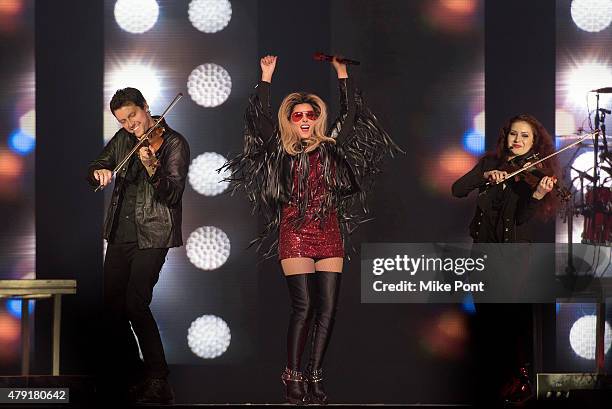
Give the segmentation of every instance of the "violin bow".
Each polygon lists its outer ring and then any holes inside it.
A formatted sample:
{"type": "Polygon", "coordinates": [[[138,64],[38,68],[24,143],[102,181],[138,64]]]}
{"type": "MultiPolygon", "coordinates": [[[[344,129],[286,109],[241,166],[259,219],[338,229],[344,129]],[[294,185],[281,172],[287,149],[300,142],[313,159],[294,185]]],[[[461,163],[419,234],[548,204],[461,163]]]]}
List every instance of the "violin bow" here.
{"type": "MultiPolygon", "coordinates": [[[[174,99],[169,105],[163,112],[152,127],[140,138],[138,142],[119,164],[114,168],[112,172],[113,176],[124,166],[131,157],[142,145],[148,139],[151,132],[159,125],[166,115],[176,104],[183,96],[183,93],[178,93],[174,99]]],[[[101,189],[103,189],[102,185],[100,185],[93,191],[96,192],[101,189]]]]}
{"type": "MultiPolygon", "coordinates": [[[[597,129],[595,132],[585,135],[576,141],[562,148],[557,151],[550,154],[545,157],[534,162],[529,165],[507,175],[508,176],[499,182],[493,184],[496,185],[510,179],[515,176],[545,161],[576,145],[580,143],[585,139],[589,137],[593,137],[601,131],[597,129]]],[[[492,182],[488,182],[489,185],[492,182]]]]}

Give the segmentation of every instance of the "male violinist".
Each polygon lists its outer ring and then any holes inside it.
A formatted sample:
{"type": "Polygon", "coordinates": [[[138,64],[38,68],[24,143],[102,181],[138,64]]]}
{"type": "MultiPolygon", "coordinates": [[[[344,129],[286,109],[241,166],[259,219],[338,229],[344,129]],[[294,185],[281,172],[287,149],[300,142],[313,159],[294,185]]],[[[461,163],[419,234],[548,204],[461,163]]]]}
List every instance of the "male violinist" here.
{"type": "MultiPolygon", "coordinates": [[[[172,129],[162,120],[155,131],[157,139],[145,143],[115,175],[116,179],[104,225],[104,237],[108,243],[104,265],[104,300],[106,348],[104,359],[104,381],[114,383],[111,387],[130,385],[129,396],[138,403],[165,404],[173,402],[174,393],[167,381],[168,369],[158,328],[150,309],[154,286],[157,282],[169,248],[182,245],[181,219],[182,215],[182,199],[190,156],[189,145],[183,136],[172,129]],[[139,358],[139,345],[144,362],[139,358]]],[[[117,90],[110,103],[110,109],[122,127],[113,137],[89,167],[88,180],[92,186],[103,188],[111,183],[114,169],[126,156],[135,145],[156,122],[142,93],[133,87],[117,90]]]]}

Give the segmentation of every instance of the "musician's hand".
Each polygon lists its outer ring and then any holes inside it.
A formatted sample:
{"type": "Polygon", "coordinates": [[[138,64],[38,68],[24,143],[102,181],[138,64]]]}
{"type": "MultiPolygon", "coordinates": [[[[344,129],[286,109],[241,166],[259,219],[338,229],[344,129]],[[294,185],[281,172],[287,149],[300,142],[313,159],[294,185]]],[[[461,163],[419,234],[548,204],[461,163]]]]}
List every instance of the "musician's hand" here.
{"type": "Polygon", "coordinates": [[[338,61],[338,57],[336,56],[335,55],[332,61],[332,64],[337,73],[337,75],[339,79],[343,79],[348,78],[347,65],[338,61]]]}
{"type": "Polygon", "coordinates": [[[111,170],[105,169],[96,169],[98,170],[94,170],[93,175],[95,179],[99,182],[101,187],[103,188],[107,186],[112,180],[113,175],[111,170]]]}
{"type": "Polygon", "coordinates": [[[488,180],[492,183],[497,184],[503,181],[507,178],[508,174],[506,171],[493,170],[484,172],[483,177],[488,180]]]}
{"type": "Polygon", "coordinates": [[[154,149],[150,146],[140,147],[138,153],[141,161],[145,167],[150,176],[154,173],[157,167],[158,163],[158,159],[156,158],[154,149]]]}
{"type": "Polygon", "coordinates": [[[539,200],[543,198],[553,189],[555,180],[554,177],[544,176],[540,181],[536,189],[533,194],[533,197],[539,200]]]}
{"type": "Polygon", "coordinates": [[[268,55],[261,58],[260,62],[261,72],[262,70],[261,80],[267,82],[271,83],[273,72],[274,74],[277,58],[277,56],[268,55]]]}

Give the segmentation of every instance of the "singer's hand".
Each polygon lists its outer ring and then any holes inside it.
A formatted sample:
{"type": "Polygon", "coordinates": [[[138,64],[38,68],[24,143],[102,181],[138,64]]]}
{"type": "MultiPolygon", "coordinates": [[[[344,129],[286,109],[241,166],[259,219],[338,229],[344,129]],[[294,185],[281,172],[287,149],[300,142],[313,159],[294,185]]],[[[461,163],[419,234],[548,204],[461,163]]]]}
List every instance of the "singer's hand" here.
{"type": "Polygon", "coordinates": [[[332,59],[332,64],[336,71],[339,79],[343,79],[348,78],[347,65],[338,61],[338,57],[334,56],[333,61],[332,59]]]}
{"type": "Polygon", "coordinates": [[[98,169],[93,172],[93,175],[96,180],[99,181],[101,187],[103,188],[109,184],[112,180],[113,174],[112,176],[112,171],[111,171],[107,169],[98,169]]]}
{"type": "Polygon", "coordinates": [[[261,58],[260,62],[261,72],[262,70],[261,80],[267,82],[271,82],[274,71],[276,66],[277,56],[268,55],[261,58]]]}

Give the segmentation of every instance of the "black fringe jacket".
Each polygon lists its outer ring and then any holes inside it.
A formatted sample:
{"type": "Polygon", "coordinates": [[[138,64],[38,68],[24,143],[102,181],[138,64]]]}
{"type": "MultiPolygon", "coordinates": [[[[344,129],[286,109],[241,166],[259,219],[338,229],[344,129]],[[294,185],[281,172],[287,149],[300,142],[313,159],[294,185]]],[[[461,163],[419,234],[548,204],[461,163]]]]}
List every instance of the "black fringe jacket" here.
{"type": "MultiPolygon", "coordinates": [[[[244,189],[255,213],[261,213],[266,223],[262,232],[251,242],[265,258],[276,256],[278,249],[278,232],[283,205],[293,196],[301,199],[296,202],[299,209],[298,225],[303,221],[310,199],[307,182],[309,171],[308,154],[303,152],[293,156],[286,153],[281,143],[278,127],[273,120],[270,104],[270,84],[262,81],[257,85],[257,93],[251,96],[245,113],[244,146],[243,152],[227,162],[223,168],[231,171],[232,194],[237,190],[244,189]],[[292,169],[298,172],[297,191],[294,191],[292,169]]],[[[360,91],[355,89],[350,79],[340,79],[339,83],[340,99],[340,113],[331,128],[330,136],[336,139],[336,143],[321,143],[317,149],[324,170],[323,174],[329,193],[315,212],[315,217],[322,221],[334,208],[337,212],[345,247],[349,236],[358,225],[366,221],[368,213],[366,194],[372,190],[375,177],[381,170],[382,161],[386,154],[392,155],[401,150],[380,125],[376,117],[365,105],[360,91]]]]}

